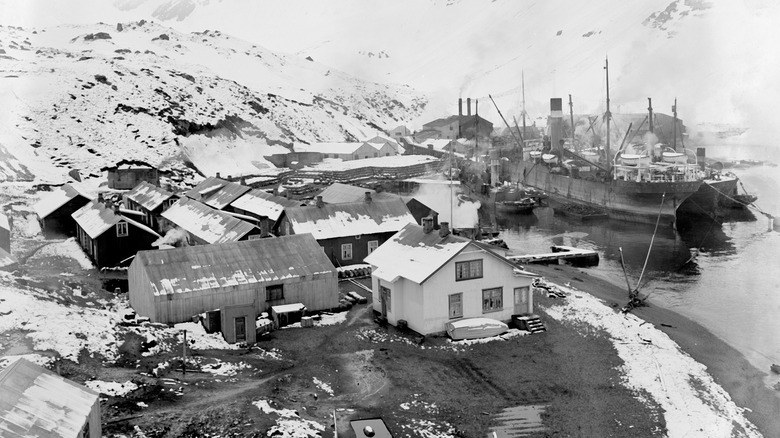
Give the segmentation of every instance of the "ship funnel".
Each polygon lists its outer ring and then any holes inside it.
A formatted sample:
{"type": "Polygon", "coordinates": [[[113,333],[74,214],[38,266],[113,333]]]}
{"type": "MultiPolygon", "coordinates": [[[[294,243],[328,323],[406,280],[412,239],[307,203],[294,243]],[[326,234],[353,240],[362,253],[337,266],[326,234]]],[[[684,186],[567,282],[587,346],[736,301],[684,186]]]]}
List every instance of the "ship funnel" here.
{"type": "Polygon", "coordinates": [[[552,149],[558,152],[559,161],[563,155],[563,123],[562,100],[561,98],[550,98],[550,140],[552,149]]]}

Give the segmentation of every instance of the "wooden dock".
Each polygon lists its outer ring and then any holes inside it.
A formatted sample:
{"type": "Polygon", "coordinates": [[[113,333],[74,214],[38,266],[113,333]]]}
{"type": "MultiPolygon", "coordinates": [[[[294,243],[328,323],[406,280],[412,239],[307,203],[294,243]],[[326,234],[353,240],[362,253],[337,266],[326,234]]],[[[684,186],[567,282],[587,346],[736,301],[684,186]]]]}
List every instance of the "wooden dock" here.
{"type": "Polygon", "coordinates": [[[578,266],[594,266],[599,264],[599,256],[597,252],[592,250],[585,250],[573,247],[556,245],[551,247],[552,252],[543,254],[521,255],[510,255],[505,258],[518,263],[533,264],[533,263],[542,264],[558,264],[560,259],[578,266]]]}

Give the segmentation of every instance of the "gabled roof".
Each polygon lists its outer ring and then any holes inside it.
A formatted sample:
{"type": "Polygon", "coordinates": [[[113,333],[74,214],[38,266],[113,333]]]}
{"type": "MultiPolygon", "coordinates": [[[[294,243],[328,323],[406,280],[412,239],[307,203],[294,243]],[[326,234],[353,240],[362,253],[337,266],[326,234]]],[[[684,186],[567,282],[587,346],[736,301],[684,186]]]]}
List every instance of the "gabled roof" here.
{"type": "Polygon", "coordinates": [[[0,435],[6,438],[39,437],[73,437],[80,436],[81,429],[87,421],[94,404],[99,402],[99,394],[90,389],[75,383],[24,359],[18,359],[0,372],[0,435]]]}
{"type": "Polygon", "coordinates": [[[440,118],[424,124],[423,126],[424,128],[428,127],[432,128],[436,127],[445,126],[450,124],[454,122],[458,122],[459,116],[450,116],[445,118],[440,118]]]}
{"type": "Polygon", "coordinates": [[[455,140],[447,139],[427,139],[419,142],[422,147],[428,147],[428,145],[432,145],[434,150],[441,151],[449,151],[448,146],[455,140]]]}
{"type": "Polygon", "coordinates": [[[145,181],[143,181],[125,195],[126,198],[132,200],[140,205],[147,210],[151,211],[159,207],[166,200],[171,198],[174,194],[145,181]]]}
{"type": "Polygon", "coordinates": [[[155,236],[160,237],[157,233],[145,225],[138,222],[123,215],[115,213],[113,209],[107,208],[103,203],[96,201],[90,201],[88,204],[82,207],[71,215],[78,225],[93,239],[97,238],[113,226],[122,221],[127,222],[155,236]]]}
{"type": "Polygon", "coordinates": [[[314,152],[338,154],[352,154],[365,143],[363,142],[319,142],[317,143],[308,144],[302,143],[294,143],[293,150],[296,152],[314,152]]]}
{"type": "Polygon", "coordinates": [[[335,268],[310,233],[296,235],[210,245],[203,245],[163,250],[138,252],[132,266],[142,266],[148,277],[155,295],[159,296],[242,284],[279,281],[290,278],[305,277],[309,278],[317,274],[335,273],[335,268]]]}
{"type": "Polygon", "coordinates": [[[512,268],[518,268],[518,266],[495,252],[488,245],[451,234],[441,237],[436,229],[428,233],[423,233],[423,227],[416,224],[411,224],[406,226],[365,258],[365,262],[378,267],[372,274],[383,280],[393,282],[402,277],[418,284],[423,283],[456,256],[470,246],[493,257],[512,268]]]}
{"type": "Polygon", "coordinates": [[[44,196],[40,201],[35,204],[33,208],[37,215],[42,219],[46,217],[64,205],[71,200],[79,196],[84,197],[84,203],[96,197],[79,183],[66,183],[61,187],[44,196]]]}
{"type": "Polygon", "coordinates": [[[311,233],[317,240],[349,236],[390,232],[395,232],[407,225],[416,221],[400,198],[391,200],[337,204],[326,204],[321,207],[314,206],[296,207],[286,208],[285,212],[295,233],[311,233]]]}
{"type": "Polygon", "coordinates": [[[257,229],[254,225],[236,218],[227,213],[212,208],[197,201],[187,198],[183,198],[175,203],[167,210],[160,215],[193,235],[209,243],[220,243],[237,241],[253,230],[257,229]]]}
{"type": "Polygon", "coordinates": [[[341,183],[334,183],[322,191],[319,196],[322,196],[323,202],[330,204],[352,203],[365,200],[365,193],[370,192],[373,200],[383,200],[396,198],[398,196],[383,192],[379,194],[374,190],[341,183]]]}
{"type": "Polygon", "coordinates": [[[190,198],[214,208],[220,210],[251,189],[249,187],[214,177],[208,177],[199,184],[185,193],[186,196],[190,198]]]}
{"type": "Polygon", "coordinates": [[[300,206],[301,202],[270,194],[262,190],[254,189],[247,192],[229,204],[234,208],[244,210],[270,219],[276,222],[286,207],[291,207],[300,206]]]}

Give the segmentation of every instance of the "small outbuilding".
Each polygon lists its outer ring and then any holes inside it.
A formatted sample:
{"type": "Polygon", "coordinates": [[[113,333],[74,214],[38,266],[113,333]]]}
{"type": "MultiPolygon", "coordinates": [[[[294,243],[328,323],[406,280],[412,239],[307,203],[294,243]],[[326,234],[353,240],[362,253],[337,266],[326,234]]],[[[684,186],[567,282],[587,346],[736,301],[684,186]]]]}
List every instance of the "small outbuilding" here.
{"type": "Polygon", "coordinates": [[[162,231],[160,224],[160,214],[177,201],[178,197],[170,192],[143,180],[129,192],[124,195],[124,202],[125,208],[140,213],[138,220],[156,231],[162,231]]]}
{"type": "Polygon", "coordinates": [[[158,187],[160,183],[160,173],[158,169],[147,162],[136,160],[123,160],[110,167],[105,167],[100,170],[107,171],[108,187],[112,189],[128,190],[133,188],[142,182],[147,182],[158,187]]]}
{"type": "Polygon", "coordinates": [[[79,183],[66,183],[61,187],[43,196],[39,202],[34,205],[34,210],[38,216],[44,235],[48,238],[55,238],[65,236],[71,236],[75,235],[76,231],[75,223],[72,217],[73,213],[97,197],[79,183]]]}
{"type": "Polygon", "coordinates": [[[240,184],[224,180],[217,173],[217,177],[209,177],[193,188],[184,193],[189,198],[209,206],[218,210],[223,210],[234,201],[245,193],[249,191],[250,187],[240,184]]]}
{"type": "Polygon", "coordinates": [[[89,438],[100,438],[102,434],[99,393],[62,377],[23,358],[15,361],[0,372],[0,436],[7,438],[47,437],[89,438]]]}
{"type": "Polygon", "coordinates": [[[372,289],[374,310],[392,325],[404,324],[420,334],[443,333],[447,323],[461,319],[480,317],[509,322],[513,315],[533,313],[533,298],[531,292],[531,282],[537,276],[523,270],[490,246],[480,242],[451,235],[448,222],[442,222],[439,231],[434,230],[432,218],[423,220],[423,227],[416,224],[408,225],[366,258],[372,269],[372,289]]]}
{"type": "Polygon", "coordinates": [[[273,228],[286,207],[294,207],[304,205],[301,201],[297,201],[274,195],[259,189],[254,189],[245,193],[229,204],[226,211],[250,216],[256,218],[259,224],[263,236],[267,236],[273,228]]]}
{"type": "Polygon", "coordinates": [[[77,240],[86,253],[92,258],[98,268],[121,266],[127,266],[131,258],[140,250],[151,249],[153,242],[162,237],[150,228],[121,213],[118,207],[108,206],[101,202],[92,201],[72,214],[76,227],[77,240]]]}
{"type": "MultiPolygon", "coordinates": [[[[225,309],[231,306],[253,306],[255,316],[268,311],[273,306],[301,303],[310,311],[335,309],[339,305],[337,272],[310,233],[299,235],[153,251],[142,251],[137,254],[128,271],[130,303],[137,313],[159,323],[176,323],[191,320],[192,316],[217,309],[225,309]]],[[[225,326],[236,328],[235,321],[222,321],[223,331],[225,326]]],[[[250,332],[249,325],[245,323],[244,328],[250,332]]],[[[250,317],[249,313],[237,317],[250,317]]]]}
{"type": "Polygon", "coordinates": [[[285,235],[307,233],[312,234],[336,267],[362,263],[364,258],[407,224],[414,224],[415,220],[404,203],[400,198],[375,202],[368,193],[363,202],[336,204],[325,204],[319,195],[315,206],[285,208],[285,213],[280,220],[277,233],[285,235]]]}

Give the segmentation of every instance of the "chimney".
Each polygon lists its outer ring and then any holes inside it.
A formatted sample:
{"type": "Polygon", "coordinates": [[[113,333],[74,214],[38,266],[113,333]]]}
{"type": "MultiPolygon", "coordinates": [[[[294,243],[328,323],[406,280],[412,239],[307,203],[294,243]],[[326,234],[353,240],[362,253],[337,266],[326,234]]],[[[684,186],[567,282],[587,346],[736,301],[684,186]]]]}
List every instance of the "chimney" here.
{"type": "Polygon", "coordinates": [[[433,228],[435,229],[439,229],[438,217],[438,213],[432,210],[431,209],[430,216],[432,217],[433,223],[433,228]]]}
{"type": "Polygon", "coordinates": [[[430,233],[433,229],[433,218],[429,216],[422,218],[423,232],[426,234],[430,233]]]}
{"type": "Polygon", "coordinates": [[[458,101],[458,115],[461,116],[463,115],[462,108],[462,98],[459,98],[458,101]]]}
{"type": "Polygon", "coordinates": [[[470,116],[471,114],[471,99],[469,98],[467,98],[467,115],[470,116]]]}
{"type": "Polygon", "coordinates": [[[323,202],[321,194],[316,197],[316,205],[319,209],[320,208],[324,206],[324,202],[323,202]]]}
{"type": "Polygon", "coordinates": [[[447,222],[441,222],[439,232],[439,236],[443,238],[449,235],[450,231],[449,230],[449,223],[447,222]]]}
{"type": "Polygon", "coordinates": [[[115,215],[119,215],[120,213],[120,208],[119,204],[116,204],[112,205],[113,212],[115,215]]]}
{"type": "Polygon", "coordinates": [[[218,178],[221,178],[220,172],[216,172],[216,176],[214,177],[218,178]]]}
{"type": "Polygon", "coordinates": [[[372,201],[371,193],[370,191],[366,191],[365,193],[365,197],[364,199],[366,203],[371,203],[372,201]]]}
{"type": "Polygon", "coordinates": [[[99,192],[97,195],[97,202],[99,203],[103,203],[104,201],[104,196],[102,192],[99,192]]]}
{"type": "Polygon", "coordinates": [[[478,115],[478,99],[475,99],[475,115],[478,115]]]}

